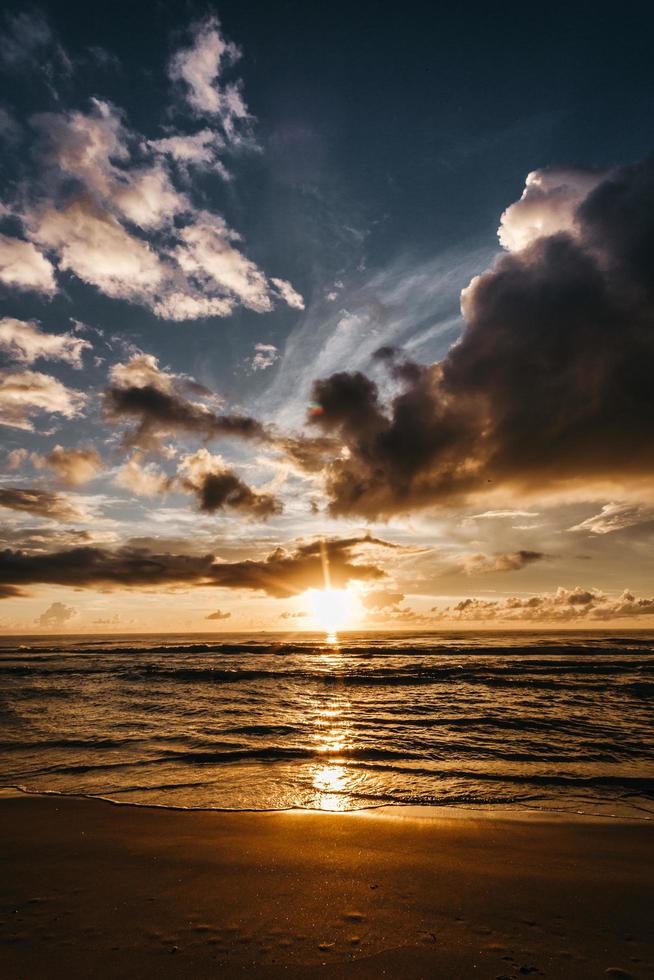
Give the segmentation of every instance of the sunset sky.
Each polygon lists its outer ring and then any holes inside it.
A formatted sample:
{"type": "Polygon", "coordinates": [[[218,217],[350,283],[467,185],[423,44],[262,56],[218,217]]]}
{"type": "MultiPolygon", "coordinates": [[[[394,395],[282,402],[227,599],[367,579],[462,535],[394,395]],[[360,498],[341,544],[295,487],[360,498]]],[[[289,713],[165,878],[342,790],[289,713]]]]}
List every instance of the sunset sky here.
{"type": "Polygon", "coordinates": [[[506,4],[461,6],[225,2],[215,7],[123,2],[105,6],[63,4],[8,9],[1,28],[0,367],[0,588],[1,632],[296,630],[323,628],[633,627],[654,625],[654,438],[654,165],[651,134],[641,122],[652,118],[651,23],[629,4],[609,23],[597,8],[506,4]],[[312,590],[339,589],[327,604],[312,590]]]}

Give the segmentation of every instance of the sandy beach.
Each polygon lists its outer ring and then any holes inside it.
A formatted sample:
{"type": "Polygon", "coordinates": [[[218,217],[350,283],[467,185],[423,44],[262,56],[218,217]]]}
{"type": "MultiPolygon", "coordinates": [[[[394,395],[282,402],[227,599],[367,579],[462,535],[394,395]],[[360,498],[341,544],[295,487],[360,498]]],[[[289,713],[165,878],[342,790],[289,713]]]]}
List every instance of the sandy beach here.
{"type": "Polygon", "coordinates": [[[577,819],[518,818],[509,814],[388,809],[355,814],[194,812],[114,805],[101,801],[7,793],[0,800],[2,871],[0,875],[0,974],[12,980],[54,977],[147,977],[272,976],[502,978],[527,976],[643,978],[653,976],[652,921],[654,828],[644,823],[577,819]]]}

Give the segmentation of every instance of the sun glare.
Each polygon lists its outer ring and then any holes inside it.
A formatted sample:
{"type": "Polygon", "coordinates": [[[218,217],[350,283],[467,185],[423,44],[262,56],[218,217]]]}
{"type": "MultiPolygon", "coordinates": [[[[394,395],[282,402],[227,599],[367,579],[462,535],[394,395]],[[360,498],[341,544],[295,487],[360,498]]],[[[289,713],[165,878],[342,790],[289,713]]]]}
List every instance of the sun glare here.
{"type": "Polygon", "coordinates": [[[311,589],[308,593],[309,604],[313,618],[318,626],[329,634],[334,634],[346,625],[351,616],[352,608],[352,598],[349,592],[343,589],[311,589]]]}

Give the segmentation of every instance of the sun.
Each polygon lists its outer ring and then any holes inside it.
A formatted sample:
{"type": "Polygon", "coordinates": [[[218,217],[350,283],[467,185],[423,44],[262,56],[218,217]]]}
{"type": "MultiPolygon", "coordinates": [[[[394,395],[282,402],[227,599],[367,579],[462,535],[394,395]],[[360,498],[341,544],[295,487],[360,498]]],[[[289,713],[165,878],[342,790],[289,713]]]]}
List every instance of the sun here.
{"type": "Polygon", "coordinates": [[[310,589],[307,594],[312,615],[317,625],[329,634],[333,634],[344,627],[351,617],[352,609],[352,597],[346,589],[329,589],[324,590],[310,589]]]}

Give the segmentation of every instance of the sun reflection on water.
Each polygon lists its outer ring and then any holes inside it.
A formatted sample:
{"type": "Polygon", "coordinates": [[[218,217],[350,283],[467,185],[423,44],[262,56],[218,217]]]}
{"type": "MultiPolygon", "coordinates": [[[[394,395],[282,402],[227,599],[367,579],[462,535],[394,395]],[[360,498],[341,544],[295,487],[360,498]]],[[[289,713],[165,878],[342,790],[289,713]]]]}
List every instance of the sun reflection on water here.
{"type": "MultiPolygon", "coordinates": [[[[350,702],[343,692],[339,691],[324,698],[317,703],[313,721],[315,746],[317,753],[326,755],[325,761],[316,763],[311,774],[313,795],[312,806],[325,810],[347,810],[351,805],[350,793],[352,777],[341,756],[353,743],[353,734],[347,722],[351,707],[350,702]]],[[[323,653],[320,659],[328,670],[332,670],[340,652],[337,647],[323,653]]]]}
{"type": "Polygon", "coordinates": [[[316,794],[314,805],[323,810],[344,810],[348,808],[348,798],[347,794],[348,782],[347,772],[342,765],[331,764],[315,768],[313,779],[313,788],[316,794]]]}

